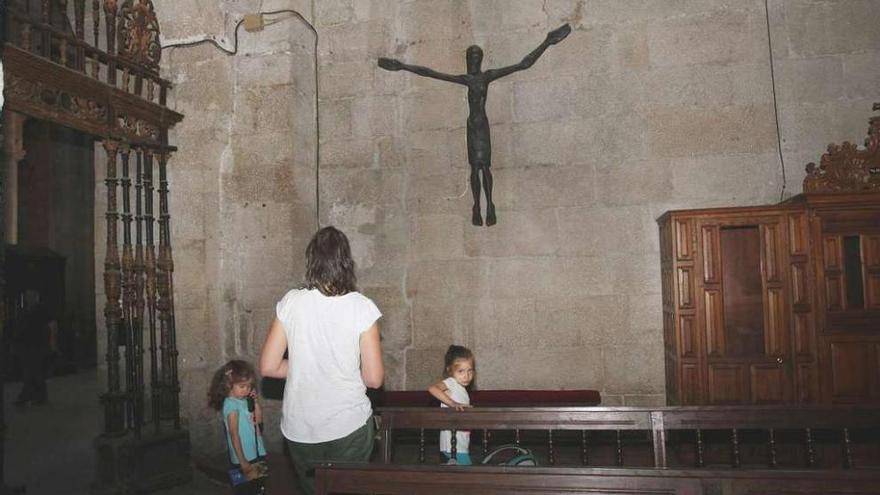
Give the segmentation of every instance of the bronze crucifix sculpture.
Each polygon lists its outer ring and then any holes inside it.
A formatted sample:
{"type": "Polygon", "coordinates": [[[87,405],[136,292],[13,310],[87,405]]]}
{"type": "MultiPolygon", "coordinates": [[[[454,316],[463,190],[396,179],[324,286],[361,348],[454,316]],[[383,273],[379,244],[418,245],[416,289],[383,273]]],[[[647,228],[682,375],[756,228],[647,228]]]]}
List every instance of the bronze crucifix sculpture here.
{"type": "Polygon", "coordinates": [[[571,31],[571,27],[566,24],[547,34],[545,40],[519,63],[498,69],[481,70],[483,51],[479,46],[473,45],[467,48],[466,53],[467,74],[457,75],[442,73],[426,67],[406,64],[397,60],[383,57],[378,59],[378,64],[381,68],[392,71],[406,70],[422,76],[463,85],[469,89],[467,94],[469,110],[467,121],[467,138],[468,160],[471,167],[470,183],[474,201],[472,219],[474,225],[483,225],[480,206],[480,195],[481,185],[487,201],[486,225],[490,226],[496,223],[495,205],[492,201],[491,146],[489,123],[486,112],[486,101],[489,84],[495,80],[515,72],[530,68],[550,45],[560,43],[571,31]]]}

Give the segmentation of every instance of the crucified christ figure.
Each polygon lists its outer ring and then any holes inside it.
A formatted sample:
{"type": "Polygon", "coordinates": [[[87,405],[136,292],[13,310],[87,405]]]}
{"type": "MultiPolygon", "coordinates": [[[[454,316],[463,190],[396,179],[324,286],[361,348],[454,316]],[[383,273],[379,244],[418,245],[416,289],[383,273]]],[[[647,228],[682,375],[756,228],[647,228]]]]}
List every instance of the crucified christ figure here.
{"type": "Polygon", "coordinates": [[[560,43],[571,31],[570,26],[566,24],[547,34],[545,40],[519,63],[498,69],[481,70],[483,51],[479,46],[473,45],[466,49],[466,59],[467,73],[459,75],[442,73],[426,67],[406,64],[397,60],[383,57],[378,59],[378,64],[381,68],[392,71],[406,70],[422,76],[463,85],[469,89],[467,94],[469,110],[467,121],[467,138],[468,160],[471,167],[470,183],[474,201],[472,223],[476,225],[483,225],[480,206],[480,195],[481,185],[487,201],[486,225],[490,226],[496,223],[495,205],[492,200],[491,147],[489,123],[486,112],[486,103],[488,87],[491,82],[512,73],[531,67],[550,45],[560,43]]]}

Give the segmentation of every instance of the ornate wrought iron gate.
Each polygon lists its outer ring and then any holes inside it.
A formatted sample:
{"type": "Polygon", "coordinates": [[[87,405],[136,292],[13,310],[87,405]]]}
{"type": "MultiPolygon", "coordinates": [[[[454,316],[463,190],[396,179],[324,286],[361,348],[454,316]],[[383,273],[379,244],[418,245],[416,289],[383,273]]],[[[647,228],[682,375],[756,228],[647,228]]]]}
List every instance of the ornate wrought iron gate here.
{"type": "MultiPolygon", "coordinates": [[[[166,106],[170,83],[159,76],[160,47],[158,23],[151,0],[8,0],[2,49],[6,98],[4,113],[12,112],[76,129],[102,142],[106,155],[106,253],[104,264],[107,388],[101,398],[104,408],[104,428],[98,443],[98,491],[113,492],[124,488],[145,488],[173,483],[189,477],[188,468],[153,468],[143,462],[161,448],[164,456],[188,457],[188,435],[181,425],[173,289],[173,276],[168,179],[168,162],[176,148],[168,144],[168,130],[184,117],[166,106]],[[149,375],[149,389],[145,381],[145,369],[149,375]]],[[[6,119],[7,124],[24,119],[6,119]]],[[[8,160],[15,150],[6,150],[8,160]]]]}

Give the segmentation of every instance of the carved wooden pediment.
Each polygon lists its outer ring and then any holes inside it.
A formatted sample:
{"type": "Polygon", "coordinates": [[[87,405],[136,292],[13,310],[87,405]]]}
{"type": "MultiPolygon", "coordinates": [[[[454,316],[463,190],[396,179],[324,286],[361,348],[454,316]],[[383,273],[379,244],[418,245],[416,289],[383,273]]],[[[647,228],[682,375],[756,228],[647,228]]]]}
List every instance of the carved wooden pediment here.
{"type": "Polygon", "coordinates": [[[152,2],[148,0],[125,0],[119,11],[118,43],[119,55],[141,65],[158,70],[161,53],[161,47],[159,39],[159,26],[152,2]]]}
{"type": "MultiPolygon", "coordinates": [[[[814,163],[809,163],[806,167],[807,174],[803,182],[803,192],[808,193],[828,193],[847,192],[880,191],[880,117],[872,117],[870,121],[870,125],[864,148],[860,148],[853,143],[845,142],[839,145],[830,143],[826,153],[821,157],[819,166],[814,163]]],[[[880,110],[880,103],[875,103],[873,109],[880,110]]]]}

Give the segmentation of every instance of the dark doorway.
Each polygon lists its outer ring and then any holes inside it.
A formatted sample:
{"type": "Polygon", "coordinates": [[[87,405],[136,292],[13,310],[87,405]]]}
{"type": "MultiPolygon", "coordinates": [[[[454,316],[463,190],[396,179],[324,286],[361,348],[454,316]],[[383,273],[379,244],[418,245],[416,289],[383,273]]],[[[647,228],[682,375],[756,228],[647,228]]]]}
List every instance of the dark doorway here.
{"type": "MultiPolygon", "coordinates": [[[[23,127],[23,146],[26,157],[18,164],[16,205],[6,205],[17,212],[12,216],[14,236],[7,238],[6,255],[8,328],[14,328],[16,315],[24,305],[24,293],[29,290],[39,292],[41,304],[49,317],[58,324],[52,336],[56,350],[51,359],[50,373],[57,375],[96,367],[95,264],[94,196],[95,192],[94,149],[93,139],[75,130],[28,118],[23,127]]],[[[17,376],[18,370],[13,367],[8,375],[17,376]]]]}

